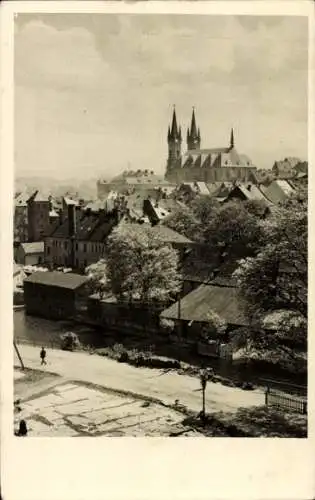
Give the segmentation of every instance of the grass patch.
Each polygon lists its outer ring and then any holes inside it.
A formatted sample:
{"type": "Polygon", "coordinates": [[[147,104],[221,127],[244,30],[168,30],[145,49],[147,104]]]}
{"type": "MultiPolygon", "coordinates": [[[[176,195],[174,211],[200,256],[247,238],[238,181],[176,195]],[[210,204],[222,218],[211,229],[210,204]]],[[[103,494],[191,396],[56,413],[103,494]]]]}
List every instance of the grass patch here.
{"type": "Polygon", "coordinates": [[[34,369],[26,368],[23,370],[20,368],[16,368],[15,366],[14,371],[20,372],[24,374],[24,376],[15,380],[14,384],[18,386],[19,385],[40,382],[45,379],[45,381],[50,379],[52,380],[59,377],[59,375],[55,373],[34,369]]]}

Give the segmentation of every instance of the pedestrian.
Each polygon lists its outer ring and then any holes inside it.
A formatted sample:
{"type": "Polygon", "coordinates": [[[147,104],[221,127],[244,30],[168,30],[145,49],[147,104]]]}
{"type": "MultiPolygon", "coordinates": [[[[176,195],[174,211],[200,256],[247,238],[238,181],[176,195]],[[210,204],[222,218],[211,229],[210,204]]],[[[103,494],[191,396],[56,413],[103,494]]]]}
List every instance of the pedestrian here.
{"type": "Polygon", "coordinates": [[[19,429],[17,433],[17,436],[23,437],[28,435],[27,434],[28,431],[26,422],[23,418],[19,423],[19,429]]]}
{"type": "Polygon", "coordinates": [[[45,365],[47,364],[46,359],[46,351],[44,347],[42,347],[41,350],[40,355],[41,361],[41,365],[45,365]]]}

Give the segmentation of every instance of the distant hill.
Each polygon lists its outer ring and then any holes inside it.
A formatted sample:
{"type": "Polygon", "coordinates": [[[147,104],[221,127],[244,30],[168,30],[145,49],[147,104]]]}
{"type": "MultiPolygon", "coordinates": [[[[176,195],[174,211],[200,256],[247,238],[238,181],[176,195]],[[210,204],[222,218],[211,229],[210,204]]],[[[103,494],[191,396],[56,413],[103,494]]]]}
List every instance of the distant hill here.
{"type": "Polygon", "coordinates": [[[96,185],[97,179],[88,179],[84,181],[76,179],[67,179],[63,180],[45,177],[22,177],[17,176],[15,180],[15,192],[26,192],[30,194],[36,190],[40,190],[43,194],[52,195],[57,197],[62,196],[68,193],[74,194],[78,193],[78,196],[85,199],[91,199],[96,197],[97,191],[96,185]]]}

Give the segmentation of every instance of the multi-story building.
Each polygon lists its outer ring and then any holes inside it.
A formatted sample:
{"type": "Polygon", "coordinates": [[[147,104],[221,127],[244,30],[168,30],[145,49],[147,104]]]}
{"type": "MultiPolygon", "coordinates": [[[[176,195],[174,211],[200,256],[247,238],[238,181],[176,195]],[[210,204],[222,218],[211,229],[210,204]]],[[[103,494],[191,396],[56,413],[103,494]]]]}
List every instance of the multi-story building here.
{"type": "Polygon", "coordinates": [[[99,199],[106,199],[109,192],[113,191],[122,194],[132,194],[136,193],[148,195],[153,194],[157,189],[166,190],[170,190],[175,189],[175,185],[172,186],[164,177],[156,174],[152,171],[146,170],[140,170],[134,171],[128,170],[117,176],[110,181],[100,180],[97,183],[97,195],[99,199]]]}
{"type": "Polygon", "coordinates": [[[49,233],[51,225],[50,223],[51,201],[49,196],[44,195],[38,191],[34,191],[36,192],[29,198],[27,202],[28,207],[28,237],[29,241],[43,241],[44,237],[49,233]]]}
{"type": "Polygon", "coordinates": [[[15,198],[14,203],[14,243],[22,243],[28,241],[28,206],[27,201],[29,197],[26,193],[19,193],[17,197],[15,198]]]}
{"type": "Polygon", "coordinates": [[[111,231],[119,222],[122,216],[121,210],[117,206],[110,212],[103,210],[94,211],[90,209],[85,210],[75,204],[68,201],[68,214],[61,222],[57,222],[49,234],[45,239],[45,263],[53,267],[64,266],[79,270],[83,270],[89,265],[98,261],[104,254],[106,240],[111,231]]]}
{"type": "Polygon", "coordinates": [[[168,133],[167,137],[168,145],[168,155],[165,178],[169,182],[178,184],[185,181],[192,182],[198,181],[208,183],[217,182],[236,181],[247,182],[252,179],[252,175],[257,170],[247,155],[238,153],[235,147],[234,133],[231,129],[230,144],[224,147],[205,149],[201,149],[201,137],[200,130],[196,124],[195,111],[193,110],[190,128],[187,131],[187,151],[182,154],[182,136],[181,127],[177,125],[176,112],[174,108],[171,127],[168,128],[168,133]]]}

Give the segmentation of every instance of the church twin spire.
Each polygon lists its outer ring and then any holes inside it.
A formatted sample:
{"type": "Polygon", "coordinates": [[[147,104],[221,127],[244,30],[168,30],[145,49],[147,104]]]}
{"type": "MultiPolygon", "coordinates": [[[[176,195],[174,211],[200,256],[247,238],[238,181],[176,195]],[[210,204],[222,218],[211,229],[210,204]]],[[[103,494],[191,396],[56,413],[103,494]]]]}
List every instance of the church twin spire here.
{"type": "MultiPolygon", "coordinates": [[[[200,149],[201,139],[200,130],[196,124],[195,109],[193,106],[191,122],[190,128],[187,129],[187,137],[186,135],[187,143],[187,149],[189,150],[200,149]]],[[[177,125],[177,120],[175,107],[174,105],[171,127],[168,127],[168,143],[176,142],[181,143],[182,141],[181,127],[177,125]]],[[[230,149],[234,148],[234,131],[232,127],[230,137],[230,149]]]]}

